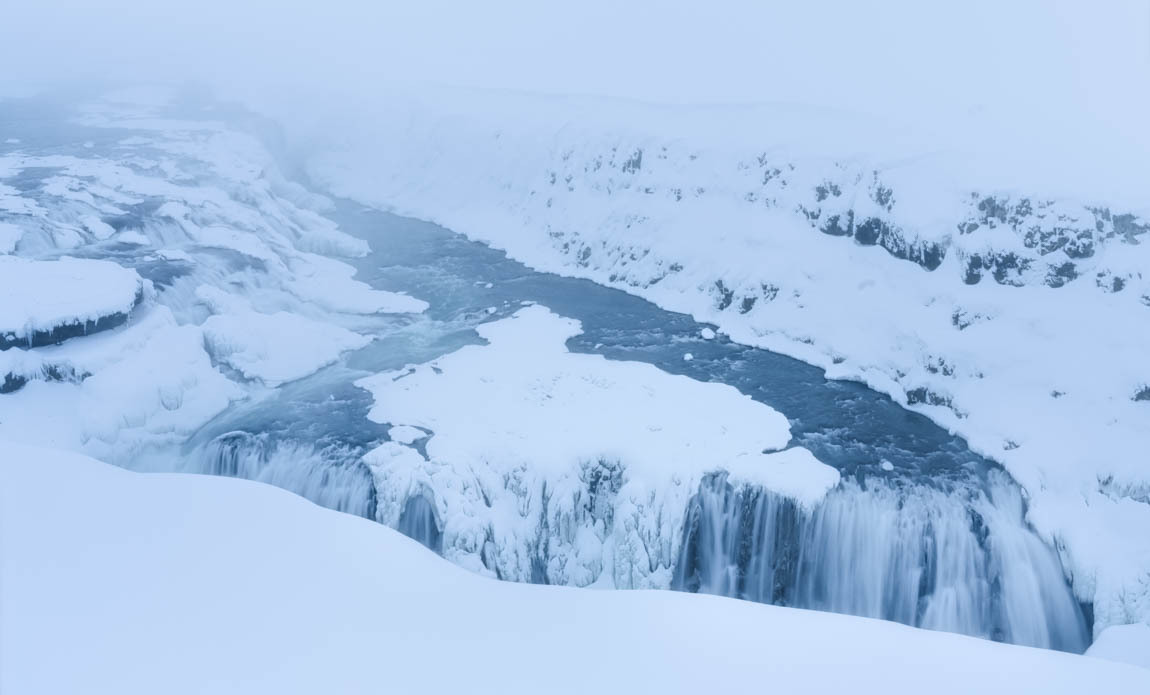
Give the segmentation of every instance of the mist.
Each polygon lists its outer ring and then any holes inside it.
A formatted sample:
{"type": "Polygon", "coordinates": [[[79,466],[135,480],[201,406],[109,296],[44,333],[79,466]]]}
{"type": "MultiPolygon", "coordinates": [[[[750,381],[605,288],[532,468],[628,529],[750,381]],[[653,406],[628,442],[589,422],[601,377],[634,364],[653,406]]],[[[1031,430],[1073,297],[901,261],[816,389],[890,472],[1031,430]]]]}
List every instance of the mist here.
{"type": "Polygon", "coordinates": [[[670,103],[734,103],[789,102],[830,106],[910,121],[957,115],[992,120],[1023,113],[1136,130],[1134,114],[1145,113],[1150,85],[1150,4],[1141,0],[1089,3],[1061,1],[919,3],[908,0],[875,3],[813,2],[608,2],[561,3],[502,0],[487,3],[334,1],[328,2],[175,2],[47,0],[33,3],[7,2],[5,40],[0,46],[0,89],[9,94],[98,83],[193,82],[242,96],[290,90],[296,95],[370,92],[381,83],[434,84],[561,94],[583,94],[670,103]]]}

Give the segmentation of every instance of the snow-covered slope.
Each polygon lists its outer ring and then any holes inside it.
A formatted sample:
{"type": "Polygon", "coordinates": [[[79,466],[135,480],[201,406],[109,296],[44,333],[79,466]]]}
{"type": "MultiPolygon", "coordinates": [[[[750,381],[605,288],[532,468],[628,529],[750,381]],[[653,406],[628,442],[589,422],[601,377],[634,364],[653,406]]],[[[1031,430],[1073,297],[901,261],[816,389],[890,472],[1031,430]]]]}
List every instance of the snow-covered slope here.
{"type": "Polygon", "coordinates": [[[438,223],[506,250],[534,267],[608,283],[717,324],[735,340],[784,352],[824,367],[832,377],[860,379],[965,436],[976,450],[1003,463],[1029,494],[1029,519],[1064,554],[1080,598],[1094,603],[1098,627],[1150,618],[1150,511],[1150,470],[1144,453],[1150,446],[1150,376],[1144,354],[1150,338],[1150,213],[1141,194],[1150,178],[1146,166],[1106,168],[1111,150],[1098,150],[1091,159],[1005,141],[937,140],[838,113],[783,107],[663,107],[583,99],[537,98],[506,94],[397,91],[360,121],[345,114],[317,150],[312,173],[336,192],[438,223]]]}
{"type": "Polygon", "coordinates": [[[199,476],[133,474],[74,454],[2,443],[0,449],[0,689],[11,695],[39,693],[464,692],[663,692],[740,691],[765,687],[817,692],[904,693],[938,692],[1142,693],[1150,689],[1150,670],[1104,660],[1012,646],[863,619],[668,592],[601,592],[494,582],[457,569],[393,531],[365,520],[325,510],[282,491],[256,483],[199,476]]]}

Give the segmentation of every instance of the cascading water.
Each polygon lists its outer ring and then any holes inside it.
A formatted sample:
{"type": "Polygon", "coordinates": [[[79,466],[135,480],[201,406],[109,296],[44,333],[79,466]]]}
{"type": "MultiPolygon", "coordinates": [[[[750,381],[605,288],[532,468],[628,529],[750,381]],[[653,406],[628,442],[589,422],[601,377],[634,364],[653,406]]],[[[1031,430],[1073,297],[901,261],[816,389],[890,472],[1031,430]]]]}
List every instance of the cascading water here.
{"type": "Polygon", "coordinates": [[[293,441],[277,441],[266,434],[255,435],[247,432],[237,431],[217,436],[205,445],[202,450],[183,459],[185,472],[191,472],[242,478],[268,483],[300,495],[322,506],[371,519],[376,518],[376,495],[371,475],[356,453],[329,449],[321,450],[293,441]]]}
{"type": "Polygon", "coordinates": [[[431,501],[421,493],[408,497],[400,514],[396,528],[401,533],[417,541],[437,553],[442,553],[442,536],[434,507],[431,501]]]}
{"type": "Polygon", "coordinates": [[[1057,556],[1024,524],[1021,494],[1001,473],[988,476],[984,486],[943,491],[920,483],[892,482],[845,482],[814,509],[803,510],[790,500],[757,488],[735,488],[722,473],[706,477],[688,509],[673,584],[676,589],[732,596],[755,601],[887,619],[921,627],[961,633],[1020,644],[1080,652],[1090,643],[1085,618],[1065,579],[1057,556]]]}

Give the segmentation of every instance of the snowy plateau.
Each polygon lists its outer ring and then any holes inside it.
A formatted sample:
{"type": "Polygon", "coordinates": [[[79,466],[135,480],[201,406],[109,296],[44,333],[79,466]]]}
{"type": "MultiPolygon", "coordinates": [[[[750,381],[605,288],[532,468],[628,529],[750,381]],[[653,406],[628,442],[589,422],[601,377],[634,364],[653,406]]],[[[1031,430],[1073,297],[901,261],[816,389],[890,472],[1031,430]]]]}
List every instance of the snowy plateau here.
{"type": "Polygon", "coordinates": [[[272,105],[233,106],[153,89],[115,92],[68,107],[27,98],[0,101],[0,684],[4,692],[319,692],[404,691],[693,692],[762,683],[791,689],[902,692],[1148,692],[1150,676],[1150,379],[1145,354],[1150,336],[1150,211],[1135,196],[1069,193],[1040,178],[1029,188],[976,162],[926,153],[921,142],[790,107],[661,111],[625,102],[395,89],[383,111],[342,115],[321,134],[272,105]]]}

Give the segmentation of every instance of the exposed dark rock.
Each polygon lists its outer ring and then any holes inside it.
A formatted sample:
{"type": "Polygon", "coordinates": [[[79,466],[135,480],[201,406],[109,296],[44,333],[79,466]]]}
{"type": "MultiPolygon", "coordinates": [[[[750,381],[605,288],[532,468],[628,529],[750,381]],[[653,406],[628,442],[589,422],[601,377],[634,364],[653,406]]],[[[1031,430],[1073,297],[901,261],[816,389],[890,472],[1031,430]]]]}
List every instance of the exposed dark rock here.
{"type": "Polygon", "coordinates": [[[57,382],[80,382],[91,375],[87,372],[77,372],[74,368],[67,366],[48,365],[44,367],[36,374],[26,374],[6,373],[0,385],[0,394],[4,394],[14,392],[22,388],[31,381],[38,380],[57,382]]]}

